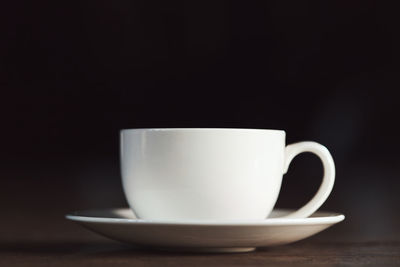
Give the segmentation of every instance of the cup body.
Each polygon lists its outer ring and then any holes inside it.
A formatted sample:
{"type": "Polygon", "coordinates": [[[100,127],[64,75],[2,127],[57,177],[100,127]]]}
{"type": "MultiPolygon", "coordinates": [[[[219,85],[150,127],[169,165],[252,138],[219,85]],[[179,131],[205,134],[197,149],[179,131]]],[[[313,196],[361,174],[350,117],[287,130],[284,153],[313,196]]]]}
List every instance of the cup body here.
{"type": "Polygon", "coordinates": [[[161,220],[188,221],[195,220],[248,220],[265,219],[272,210],[279,195],[283,173],[285,140],[285,132],[280,130],[244,129],[190,128],[162,128],[158,129],[129,129],[121,131],[121,166],[123,189],[129,205],[140,219],[161,220]]]}

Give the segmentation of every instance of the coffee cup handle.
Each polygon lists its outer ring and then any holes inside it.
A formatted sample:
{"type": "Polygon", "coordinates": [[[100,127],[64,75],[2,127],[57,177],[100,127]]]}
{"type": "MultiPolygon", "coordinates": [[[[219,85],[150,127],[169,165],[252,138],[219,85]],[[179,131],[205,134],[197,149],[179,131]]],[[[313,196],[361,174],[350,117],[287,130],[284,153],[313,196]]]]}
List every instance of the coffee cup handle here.
{"type": "Polygon", "coordinates": [[[283,217],[286,218],[305,218],[309,216],[315,212],[326,200],[331,192],[334,184],[335,176],[335,167],[333,159],[330,153],[326,147],[322,145],[315,142],[306,141],[308,142],[300,142],[292,144],[286,146],[285,150],[284,161],[284,166],[283,173],[286,173],[293,158],[299,154],[305,152],[310,152],[316,155],[321,159],[323,166],[324,174],[322,182],[316,194],[308,203],[298,210],[283,217]]]}

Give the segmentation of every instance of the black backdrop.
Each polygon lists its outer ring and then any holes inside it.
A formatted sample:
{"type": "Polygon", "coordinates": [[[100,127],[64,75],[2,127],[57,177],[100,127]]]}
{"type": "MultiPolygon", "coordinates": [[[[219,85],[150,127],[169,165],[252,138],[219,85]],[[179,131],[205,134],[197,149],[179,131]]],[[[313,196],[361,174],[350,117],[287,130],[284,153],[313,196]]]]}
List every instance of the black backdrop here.
{"type": "MultiPolygon", "coordinates": [[[[0,46],[1,134],[1,200],[8,205],[9,211],[29,207],[41,214],[52,211],[59,215],[72,209],[120,206],[126,205],[119,180],[118,149],[119,130],[123,128],[167,127],[213,127],[274,128],[287,130],[287,143],[305,140],[314,140],[327,146],[333,154],[337,167],[337,180],[333,193],[323,208],[346,213],[348,219],[341,230],[369,238],[393,232],[400,221],[391,217],[397,211],[399,180],[399,120],[398,95],[400,70],[398,66],[400,41],[397,9],[383,1],[327,1],[125,1],[9,1],[0,8],[1,41],[0,46]],[[56,206],[62,201],[67,204],[56,206]]],[[[295,160],[285,178],[278,206],[296,208],[309,199],[318,187],[322,169],[315,157],[305,154],[295,160]]]]}

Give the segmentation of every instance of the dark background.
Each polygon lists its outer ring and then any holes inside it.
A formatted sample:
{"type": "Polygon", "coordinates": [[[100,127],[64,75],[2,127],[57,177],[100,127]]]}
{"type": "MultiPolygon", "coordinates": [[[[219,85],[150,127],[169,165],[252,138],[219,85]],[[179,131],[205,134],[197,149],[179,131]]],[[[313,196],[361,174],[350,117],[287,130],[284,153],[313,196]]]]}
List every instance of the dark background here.
{"type": "MultiPolygon", "coordinates": [[[[399,238],[400,219],[398,214],[400,178],[399,109],[398,105],[400,44],[398,9],[384,1],[127,1],[9,1],[0,7],[0,67],[1,113],[0,182],[1,224],[7,224],[0,234],[4,240],[13,240],[17,231],[38,240],[58,237],[60,224],[68,231],[78,231],[62,217],[71,210],[126,206],[121,187],[119,169],[119,130],[125,128],[166,127],[212,127],[273,128],[286,130],[288,143],[312,139],[326,145],[334,157],[337,169],[337,180],[332,194],[322,209],[343,212],[347,217],[345,222],[332,229],[333,236],[374,240],[399,238]]],[[[298,208],[314,194],[321,180],[322,170],[318,158],[304,153],[296,159],[285,177],[278,207],[298,208]]]]}

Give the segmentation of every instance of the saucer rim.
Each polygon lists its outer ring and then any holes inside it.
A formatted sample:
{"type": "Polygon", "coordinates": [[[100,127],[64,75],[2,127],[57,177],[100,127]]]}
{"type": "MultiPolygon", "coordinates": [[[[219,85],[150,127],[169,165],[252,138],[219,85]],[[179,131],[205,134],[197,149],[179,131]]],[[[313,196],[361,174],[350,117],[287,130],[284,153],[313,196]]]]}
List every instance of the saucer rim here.
{"type": "MultiPolygon", "coordinates": [[[[118,218],[100,217],[84,215],[86,213],[95,211],[99,212],[104,211],[113,211],[130,210],[130,208],[106,208],[102,209],[90,209],[78,211],[75,211],[65,215],[66,219],[77,222],[90,223],[105,223],[124,224],[147,225],[170,225],[177,226],[175,225],[196,226],[261,226],[304,225],[309,225],[332,224],[339,223],[345,219],[345,215],[337,212],[323,211],[317,211],[313,214],[330,214],[325,216],[301,218],[269,218],[262,220],[248,220],[226,221],[204,220],[206,221],[192,220],[153,220],[125,218],[118,218]]],[[[278,211],[295,211],[290,209],[274,209],[278,211]]]]}

